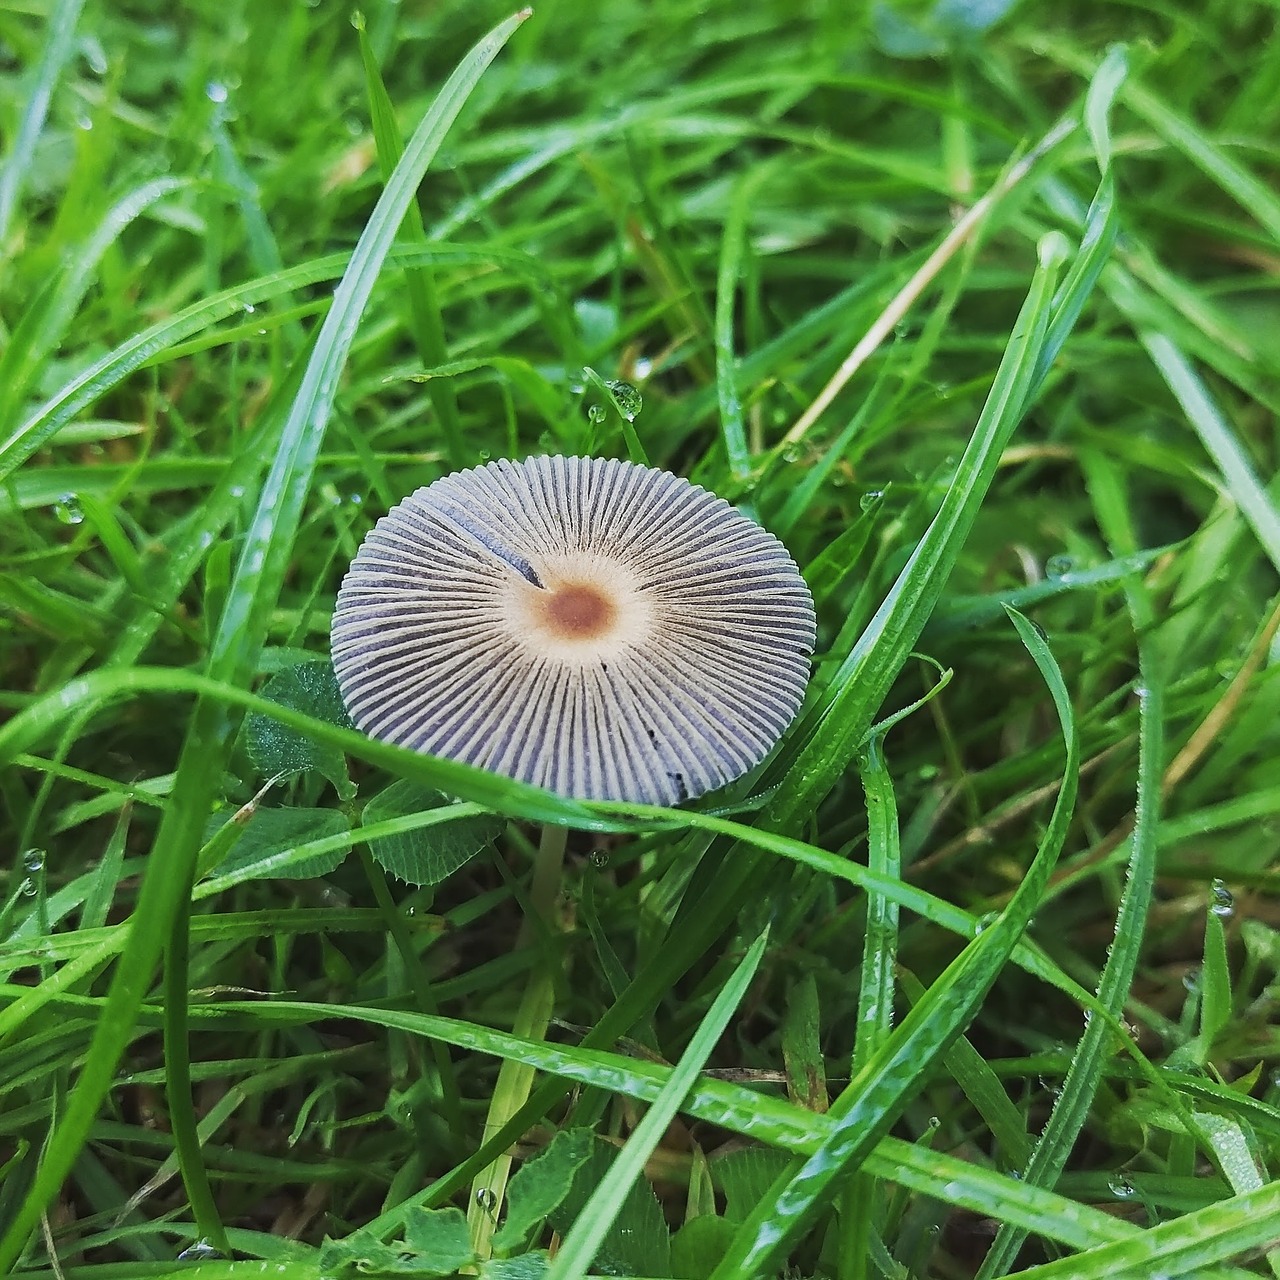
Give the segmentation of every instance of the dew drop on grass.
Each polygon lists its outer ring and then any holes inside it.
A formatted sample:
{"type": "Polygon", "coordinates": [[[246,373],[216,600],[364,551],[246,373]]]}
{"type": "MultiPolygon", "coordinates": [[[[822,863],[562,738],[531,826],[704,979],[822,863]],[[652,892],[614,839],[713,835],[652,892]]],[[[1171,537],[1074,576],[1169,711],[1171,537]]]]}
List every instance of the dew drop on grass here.
{"type": "Polygon", "coordinates": [[[21,882],[20,891],[23,896],[31,897],[36,895],[38,888],[37,883],[34,879],[27,877],[21,882]]]}
{"type": "Polygon", "coordinates": [[[599,849],[593,849],[590,854],[590,862],[593,867],[597,869],[603,869],[608,866],[609,860],[607,853],[603,850],[599,849]]]}
{"type": "Polygon", "coordinates": [[[602,423],[606,416],[606,411],[603,405],[593,404],[588,408],[588,417],[591,422],[597,424],[602,423]]]}
{"type": "Polygon", "coordinates": [[[1070,574],[1075,568],[1075,562],[1072,556],[1064,554],[1058,554],[1048,558],[1045,565],[1045,574],[1049,579],[1058,580],[1063,578],[1070,574]]]}
{"type": "Polygon", "coordinates": [[[788,464],[792,464],[798,461],[800,457],[800,449],[796,446],[792,445],[785,448],[782,455],[783,461],[788,464]]]}
{"type": "Polygon", "coordinates": [[[1199,967],[1190,969],[1183,975],[1182,982],[1186,990],[1193,993],[1199,991],[1201,975],[1199,967]]]}
{"type": "Polygon", "coordinates": [[[994,924],[999,917],[999,912],[992,911],[983,914],[975,921],[975,936],[979,935],[994,924]]]}
{"type": "Polygon", "coordinates": [[[205,92],[208,100],[216,104],[224,104],[228,99],[228,91],[227,86],[217,81],[212,81],[207,84],[205,92]]]}
{"type": "Polygon", "coordinates": [[[244,303],[242,309],[245,314],[251,314],[255,313],[256,309],[255,305],[251,303],[244,303]]]}
{"type": "Polygon", "coordinates": [[[204,1239],[200,1239],[178,1254],[177,1260],[187,1262],[200,1262],[220,1260],[226,1260],[226,1255],[217,1250],[204,1239]]]}
{"type": "Polygon", "coordinates": [[[1121,1199],[1130,1199],[1137,1193],[1134,1186],[1124,1175],[1116,1175],[1109,1180],[1108,1187],[1112,1195],[1121,1199]]]}
{"type": "Polygon", "coordinates": [[[84,519],[84,513],[77,497],[73,494],[68,493],[63,495],[54,505],[53,510],[55,517],[62,523],[69,526],[79,525],[84,519]]]}
{"type": "Polygon", "coordinates": [[[37,848],[32,848],[25,851],[22,856],[22,861],[26,870],[32,873],[38,873],[44,868],[46,855],[44,850],[37,848]]]}
{"type": "Polygon", "coordinates": [[[620,380],[608,380],[606,384],[622,414],[628,422],[633,422],[640,412],[643,405],[643,399],[641,393],[633,384],[620,380]]]}
{"type": "Polygon", "coordinates": [[[1221,878],[1215,878],[1212,883],[1211,890],[1212,898],[1210,908],[1212,914],[1223,920],[1230,919],[1234,913],[1234,902],[1233,895],[1221,878]]]}
{"type": "Polygon", "coordinates": [[[870,510],[878,504],[883,498],[883,490],[871,490],[862,495],[859,501],[860,508],[865,512],[870,510]]]}

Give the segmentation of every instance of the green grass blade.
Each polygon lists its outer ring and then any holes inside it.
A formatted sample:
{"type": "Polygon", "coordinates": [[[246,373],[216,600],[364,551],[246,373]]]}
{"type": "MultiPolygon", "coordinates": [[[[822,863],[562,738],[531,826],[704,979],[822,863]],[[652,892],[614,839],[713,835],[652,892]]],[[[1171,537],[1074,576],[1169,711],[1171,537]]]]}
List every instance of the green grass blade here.
{"type": "Polygon", "coordinates": [[[1048,685],[1066,744],[1066,761],[1062,787],[1041,846],[1007,907],[946,970],[883,1045],[870,1058],[831,1107],[832,1131],[812,1155],[783,1173],[735,1235],[727,1253],[713,1274],[713,1280],[771,1275],[780,1266],[790,1246],[818,1208],[835,1191],[838,1179],[861,1165],[879,1137],[893,1124],[929,1069],[963,1031],[1007,961],[1043,897],[1070,824],[1078,784],[1080,746],[1069,695],[1048,645],[1028,620],[1010,610],[1010,618],[1048,685]]]}
{"type": "Polygon", "coordinates": [[[1280,572],[1280,510],[1257,474],[1242,444],[1219,410],[1208,389],[1177,345],[1163,333],[1141,330],[1138,336],[1168,386],[1178,401],[1208,454],[1219,471],[1229,492],[1274,566],[1280,572]]]}
{"type": "Polygon", "coordinates": [[[739,369],[734,347],[735,292],[740,278],[747,237],[747,227],[753,201],[761,185],[771,174],[771,165],[760,165],[748,171],[734,195],[723,234],[717,282],[714,325],[716,360],[716,383],[720,409],[721,431],[728,463],[730,480],[735,485],[744,482],[750,473],[751,463],[738,387],[739,369]]]}
{"type": "Polygon", "coordinates": [[[57,0],[48,16],[47,36],[26,99],[26,104],[0,174],[0,247],[7,240],[24,185],[32,173],[34,155],[46,120],[54,90],[65,66],[74,52],[77,26],[84,0],[57,0]]]}
{"type": "Polygon", "coordinates": [[[1133,1240],[1098,1247],[1083,1254],[1019,1272],[1027,1280],[1147,1280],[1156,1275],[1185,1276],[1204,1274],[1200,1270],[1271,1244],[1280,1234],[1280,1182],[1272,1182],[1256,1191],[1234,1197],[1152,1227],[1133,1240]]]}
{"type": "Polygon", "coordinates": [[[621,1205],[627,1189],[643,1174],[645,1164],[658,1146],[744,996],[760,964],[768,937],[767,929],[757,937],[699,1025],[688,1046],[646,1114],[603,1179],[592,1194],[565,1239],[547,1275],[547,1280],[579,1280],[585,1276],[621,1205]]]}
{"type": "MultiPolygon", "coordinates": [[[[1137,818],[1131,839],[1129,867],[1115,929],[1115,937],[1098,986],[1098,1002],[1115,1017],[1121,1017],[1137,970],[1154,883],[1161,797],[1160,784],[1164,762],[1163,673],[1151,631],[1155,609],[1143,581],[1135,576],[1126,582],[1126,593],[1138,642],[1140,693],[1138,786],[1135,807],[1137,818]]],[[[1023,1174],[1027,1183],[1052,1186],[1066,1163],[1091,1110],[1114,1033],[1098,1019],[1091,1017],[1077,1046],[1060,1093],[1023,1174]]],[[[1115,555],[1132,554],[1136,548],[1121,495],[1110,484],[1111,473],[1085,461],[1099,520],[1115,555]]],[[[1017,1228],[1002,1226],[978,1274],[985,1279],[1005,1274],[1014,1262],[1025,1236],[1017,1228]]]]}

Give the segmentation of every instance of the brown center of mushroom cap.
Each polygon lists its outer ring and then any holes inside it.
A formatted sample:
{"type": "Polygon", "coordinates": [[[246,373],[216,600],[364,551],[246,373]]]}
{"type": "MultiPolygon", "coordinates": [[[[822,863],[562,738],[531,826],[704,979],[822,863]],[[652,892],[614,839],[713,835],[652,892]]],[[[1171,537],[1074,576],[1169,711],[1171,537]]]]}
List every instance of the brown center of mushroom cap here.
{"type": "Polygon", "coordinates": [[[566,583],[549,593],[544,608],[547,624],[554,633],[562,638],[584,640],[606,634],[614,623],[617,611],[613,602],[595,586],[579,583],[566,583]]]}

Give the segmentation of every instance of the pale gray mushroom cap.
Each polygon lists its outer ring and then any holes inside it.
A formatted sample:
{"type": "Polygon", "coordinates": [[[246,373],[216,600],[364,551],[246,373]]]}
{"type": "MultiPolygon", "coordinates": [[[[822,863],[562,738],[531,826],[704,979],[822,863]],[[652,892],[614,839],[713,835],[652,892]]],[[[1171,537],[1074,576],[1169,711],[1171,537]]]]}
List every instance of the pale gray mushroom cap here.
{"type": "Polygon", "coordinates": [[[708,491],[670,473],[616,460],[556,456],[493,463],[449,475],[413,493],[382,518],[364,540],[340,588],[332,629],[333,659],[343,697],[354,722],[371,736],[542,786],[567,797],[672,804],[722,786],[760,763],[792,720],[803,699],[816,632],[813,600],[791,557],[777,539],[708,491]]]}

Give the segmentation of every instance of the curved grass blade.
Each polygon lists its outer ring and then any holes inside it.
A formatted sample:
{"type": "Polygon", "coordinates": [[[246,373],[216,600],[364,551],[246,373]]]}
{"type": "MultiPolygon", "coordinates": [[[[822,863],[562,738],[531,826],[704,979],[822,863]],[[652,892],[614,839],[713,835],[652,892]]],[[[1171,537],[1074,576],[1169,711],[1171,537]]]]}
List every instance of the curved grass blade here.
{"type": "Polygon", "coordinates": [[[1085,1253],[1019,1272],[1027,1280],[1148,1280],[1159,1275],[1178,1276],[1204,1275],[1202,1269],[1268,1245],[1280,1236],[1280,1182],[1271,1182],[1257,1190],[1196,1210],[1142,1232],[1138,1238],[1094,1248],[1085,1253]]]}
{"type": "MultiPolygon", "coordinates": [[[[855,1079],[891,1036],[894,1002],[894,975],[897,959],[899,908],[887,895],[868,892],[866,928],[862,958],[856,1037],[850,1075],[855,1079]]],[[[901,877],[901,855],[896,797],[881,746],[882,736],[876,735],[867,747],[859,770],[865,794],[868,823],[868,869],[893,880],[901,877]]],[[[877,1201],[877,1186],[872,1178],[860,1170],[849,1187],[847,1214],[841,1214],[841,1251],[848,1263],[847,1274],[854,1277],[868,1276],[877,1201]]]]}
{"type": "MultiPolygon", "coordinates": [[[[1126,582],[1125,591],[1138,645],[1140,689],[1139,712],[1139,760],[1135,818],[1127,877],[1115,928],[1115,935],[1098,987],[1098,1002],[1115,1017],[1120,1016],[1136,975],[1155,876],[1163,762],[1163,677],[1152,630],[1155,620],[1154,607],[1142,579],[1135,575],[1126,582]]],[[[1023,1179],[1035,1185],[1053,1185],[1064,1166],[1091,1111],[1113,1032],[1091,1017],[1074,1053],[1060,1093],[1025,1170],[1023,1179]]],[[[1086,459],[1086,473],[1100,523],[1116,555],[1132,554],[1135,548],[1127,513],[1100,459],[1086,459]]],[[[1012,1267],[1025,1237],[1019,1229],[1003,1224],[978,1274],[981,1280],[1003,1275],[1012,1267]]]]}
{"type": "MultiPolygon", "coordinates": [[[[243,1018],[256,1029],[285,1027],[343,1017],[439,1040],[461,1050],[517,1060],[538,1071],[652,1104],[669,1082],[673,1068],[627,1056],[533,1040],[464,1021],[409,1011],[345,1005],[271,1000],[222,1002],[192,1011],[193,1022],[215,1022],[226,1028],[229,1018],[243,1018]]],[[[926,1195],[944,1198],[974,1212],[1034,1223],[1035,1229],[1080,1250],[1141,1235],[1139,1229],[1104,1212],[1041,1189],[1026,1187],[1014,1179],[945,1153],[925,1150],[898,1138],[882,1138],[864,1164],[869,1173],[926,1195]]],[[[834,1126],[831,1119],[735,1083],[698,1077],[678,1110],[747,1137],[791,1152],[812,1153],[834,1126]]],[[[68,1004],[82,1008],[98,1003],[74,996],[68,1004]]]]}
{"type": "Polygon", "coordinates": [[[1000,916],[961,953],[914,1007],[896,1031],[869,1058],[829,1110],[834,1127],[811,1157],[784,1172],[736,1234],[712,1280],[770,1275],[780,1268],[790,1245],[837,1186],[838,1179],[861,1166],[879,1138],[887,1132],[927,1076],[930,1065],[939,1059],[962,1033],[1006,963],[1042,899],[1068,831],[1078,785],[1080,746],[1070,699],[1060,671],[1044,639],[1024,616],[1009,610],[1009,616],[1049,688],[1067,748],[1063,782],[1046,834],[1021,884],[1000,916]]]}

